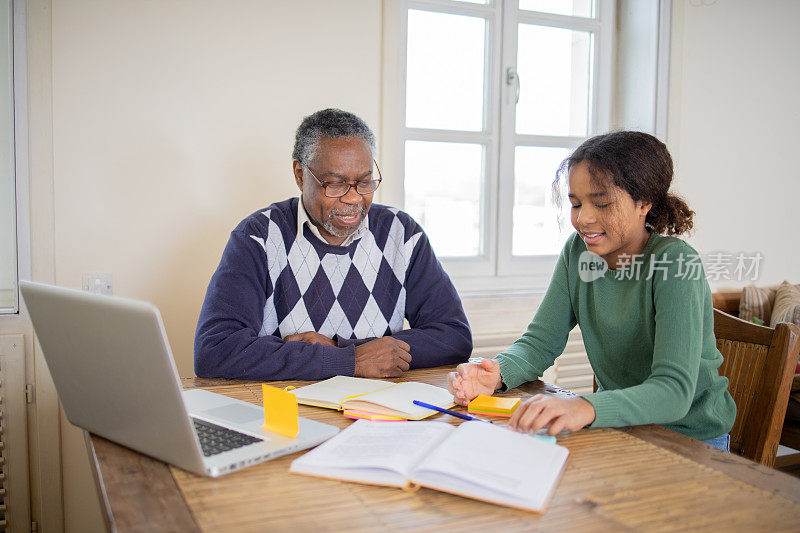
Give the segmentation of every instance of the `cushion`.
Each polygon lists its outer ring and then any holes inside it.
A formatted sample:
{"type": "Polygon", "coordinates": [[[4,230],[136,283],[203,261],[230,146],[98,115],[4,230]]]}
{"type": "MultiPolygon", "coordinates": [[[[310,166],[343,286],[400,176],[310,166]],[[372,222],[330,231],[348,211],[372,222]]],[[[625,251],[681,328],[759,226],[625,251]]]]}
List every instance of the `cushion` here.
{"type": "Polygon", "coordinates": [[[770,327],[774,327],[781,322],[788,322],[796,324],[800,326],[800,288],[784,281],[778,288],[776,293],[770,321],[770,327]]]}
{"type": "Polygon", "coordinates": [[[777,287],[762,287],[749,286],[743,288],[740,301],[739,314],[739,318],[748,322],[753,322],[755,317],[765,324],[770,323],[771,315],[776,293],[777,287]]]}

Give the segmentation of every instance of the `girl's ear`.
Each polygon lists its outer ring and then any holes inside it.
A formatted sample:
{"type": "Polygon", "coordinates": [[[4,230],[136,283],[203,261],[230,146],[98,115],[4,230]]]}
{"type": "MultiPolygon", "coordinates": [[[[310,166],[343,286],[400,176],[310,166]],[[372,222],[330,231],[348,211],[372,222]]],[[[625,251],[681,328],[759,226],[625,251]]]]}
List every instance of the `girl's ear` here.
{"type": "Polygon", "coordinates": [[[640,200],[638,207],[637,205],[640,215],[640,216],[644,218],[648,214],[652,207],[652,203],[648,202],[641,202],[640,200]]]}

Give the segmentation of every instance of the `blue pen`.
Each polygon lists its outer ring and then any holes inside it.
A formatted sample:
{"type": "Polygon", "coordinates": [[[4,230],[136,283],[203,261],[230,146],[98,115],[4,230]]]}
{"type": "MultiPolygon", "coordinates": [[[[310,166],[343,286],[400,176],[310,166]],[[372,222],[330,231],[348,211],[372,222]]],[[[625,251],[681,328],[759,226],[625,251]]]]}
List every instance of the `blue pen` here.
{"type": "Polygon", "coordinates": [[[484,422],[493,423],[492,421],[483,419],[469,415],[443,408],[420,401],[414,399],[413,403],[420,406],[436,411],[447,414],[465,420],[483,421],[484,422]]]}
{"type": "MultiPolygon", "coordinates": [[[[479,421],[495,424],[493,421],[480,418],[446,409],[417,400],[413,400],[414,404],[436,411],[444,413],[461,419],[479,421]]],[[[534,438],[542,440],[546,442],[553,443],[557,441],[556,437],[544,434],[529,435],[534,438]]],[[[546,428],[539,431],[543,431],[546,432],[546,428]]]]}

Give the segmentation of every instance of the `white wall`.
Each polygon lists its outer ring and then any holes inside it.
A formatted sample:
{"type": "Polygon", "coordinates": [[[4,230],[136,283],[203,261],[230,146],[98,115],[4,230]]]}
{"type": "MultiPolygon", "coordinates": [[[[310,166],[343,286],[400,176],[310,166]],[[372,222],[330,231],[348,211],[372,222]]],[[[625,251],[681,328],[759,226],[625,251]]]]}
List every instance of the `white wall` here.
{"type": "MultiPolygon", "coordinates": [[[[800,97],[800,61],[797,54],[800,49],[800,3],[795,0],[721,0],[714,2],[694,0],[674,0],[668,143],[676,163],[676,184],[696,213],[696,233],[689,241],[701,252],[761,252],[764,257],[759,285],[777,283],[785,279],[800,283],[800,247],[796,232],[800,181],[797,160],[800,143],[800,97]]],[[[750,282],[720,281],[718,287],[738,287],[750,282]]]]}
{"type": "Polygon", "coordinates": [[[260,208],[298,193],[291,172],[291,150],[294,131],[303,116],[326,106],[338,106],[358,113],[378,131],[380,103],[380,3],[372,0],[323,1],[147,2],[54,1],[53,26],[53,114],[57,284],[80,288],[82,273],[112,272],[115,294],[151,300],[161,308],[181,375],[192,375],[192,339],[205,289],[230,232],[241,219],[260,208]]]}
{"type": "MultiPolygon", "coordinates": [[[[229,233],[241,219],[260,208],[298,193],[290,170],[293,133],[303,116],[325,107],[340,107],[357,113],[379,132],[380,126],[381,3],[375,0],[193,1],[140,1],[53,0],[52,32],[53,114],[53,160],[56,284],[79,288],[83,273],[113,273],[114,294],[150,300],[160,307],[181,375],[193,375],[192,346],[196,322],[209,278],[217,265],[229,233]]],[[[65,525],[69,532],[101,528],[81,435],[64,421],[63,453],[65,525]]]]}

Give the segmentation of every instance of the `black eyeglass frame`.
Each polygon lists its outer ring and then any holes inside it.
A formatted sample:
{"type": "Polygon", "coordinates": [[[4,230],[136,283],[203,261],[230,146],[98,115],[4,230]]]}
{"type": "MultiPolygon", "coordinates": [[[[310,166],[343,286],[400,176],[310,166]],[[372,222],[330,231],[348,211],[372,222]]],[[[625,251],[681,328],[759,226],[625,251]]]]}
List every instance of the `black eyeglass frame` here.
{"type": "Polygon", "coordinates": [[[303,165],[304,167],[319,184],[323,189],[326,197],[331,198],[339,198],[348,194],[351,188],[355,188],[357,193],[362,196],[374,193],[378,188],[382,180],[382,175],[379,167],[376,161],[372,160],[379,175],[378,179],[365,180],[357,181],[353,183],[341,181],[333,182],[324,182],[318,178],[315,175],[308,165],[303,165]],[[329,194],[329,187],[335,185],[347,185],[347,189],[342,192],[342,194],[334,195],[329,194]],[[364,184],[369,184],[371,183],[376,183],[375,188],[366,192],[361,192],[358,187],[364,184]]]}

